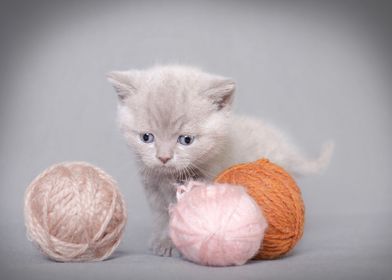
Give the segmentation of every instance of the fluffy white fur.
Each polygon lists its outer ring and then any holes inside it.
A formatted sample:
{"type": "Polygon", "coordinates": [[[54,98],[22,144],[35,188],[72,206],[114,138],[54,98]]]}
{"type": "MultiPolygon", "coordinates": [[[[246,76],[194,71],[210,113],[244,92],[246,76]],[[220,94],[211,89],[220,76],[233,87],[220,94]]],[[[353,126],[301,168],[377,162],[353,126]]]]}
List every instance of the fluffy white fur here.
{"type": "Polygon", "coordinates": [[[148,198],[154,217],[154,228],[151,244],[152,251],[157,255],[170,256],[177,253],[168,235],[168,207],[175,199],[176,184],[191,179],[212,179],[222,170],[236,163],[253,161],[260,158],[265,157],[280,165],[294,175],[304,175],[320,172],[329,162],[334,146],[330,143],[325,145],[319,157],[313,160],[306,158],[292,145],[287,140],[283,133],[263,121],[231,114],[231,106],[236,84],[231,80],[220,76],[209,74],[195,68],[176,65],[156,66],[146,70],[116,71],[108,73],[108,78],[118,93],[118,119],[119,125],[129,145],[134,151],[140,166],[140,171],[148,198]],[[195,136],[193,143],[187,146],[179,143],[177,138],[181,135],[195,136]],[[151,144],[143,142],[140,136],[144,133],[154,134],[154,140],[151,144]],[[165,163],[162,162],[159,157],[171,158],[165,163]]]}

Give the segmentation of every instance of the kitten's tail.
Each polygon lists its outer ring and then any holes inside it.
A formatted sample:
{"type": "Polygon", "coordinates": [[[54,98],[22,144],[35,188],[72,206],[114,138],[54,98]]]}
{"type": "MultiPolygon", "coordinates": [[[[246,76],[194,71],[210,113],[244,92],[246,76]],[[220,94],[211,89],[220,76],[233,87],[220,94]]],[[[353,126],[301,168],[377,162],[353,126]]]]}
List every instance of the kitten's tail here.
{"type": "Polygon", "coordinates": [[[318,158],[313,160],[310,160],[302,156],[296,157],[295,161],[291,164],[291,168],[294,175],[300,176],[314,174],[319,174],[324,171],[329,164],[334,150],[334,146],[335,146],[333,141],[329,141],[324,143],[321,150],[320,154],[318,158]]]}

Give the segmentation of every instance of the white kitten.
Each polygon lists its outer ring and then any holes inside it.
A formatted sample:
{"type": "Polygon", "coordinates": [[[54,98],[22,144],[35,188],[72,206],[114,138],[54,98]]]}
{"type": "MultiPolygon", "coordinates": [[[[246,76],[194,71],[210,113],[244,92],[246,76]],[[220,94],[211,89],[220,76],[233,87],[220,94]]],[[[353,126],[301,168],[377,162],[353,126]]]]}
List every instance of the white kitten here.
{"type": "Polygon", "coordinates": [[[175,65],[169,66],[158,66],[142,71],[115,71],[108,74],[108,78],[118,93],[118,119],[119,125],[129,145],[134,150],[138,160],[148,200],[153,212],[154,222],[154,229],[151,245],[153,252],[159,255],[170,256],[177,253],[168,235],[168,205],[175,201],[175,184],[191,179],[212,179],[222,170],[236,163],[253,161],[265,157],[285,168],[294,175],[309,174],[321,171],[329,162],[333,148],[332,144],[325,145],[319,158],[315,160],[309,160],[304,157],[288,142],[280,131],[259,120],[231,115],[230,111],[236,84],[231,80],[220,76],[208,74],[194,68],[175,65]]]}

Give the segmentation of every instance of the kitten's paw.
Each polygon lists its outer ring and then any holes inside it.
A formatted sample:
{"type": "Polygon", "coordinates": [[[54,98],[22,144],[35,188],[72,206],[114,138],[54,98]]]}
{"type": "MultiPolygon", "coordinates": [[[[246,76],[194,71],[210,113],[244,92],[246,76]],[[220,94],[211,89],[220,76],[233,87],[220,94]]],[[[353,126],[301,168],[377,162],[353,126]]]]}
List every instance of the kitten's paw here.
{"type": "Polygon", "coordinates": [[[179,252],[175,247],[170,238],[165,238],[161,239],[157,239],[152,241],[150,245],[152,252],[156,255],[167,257],[180,257],[180,253],[179,252]]]}

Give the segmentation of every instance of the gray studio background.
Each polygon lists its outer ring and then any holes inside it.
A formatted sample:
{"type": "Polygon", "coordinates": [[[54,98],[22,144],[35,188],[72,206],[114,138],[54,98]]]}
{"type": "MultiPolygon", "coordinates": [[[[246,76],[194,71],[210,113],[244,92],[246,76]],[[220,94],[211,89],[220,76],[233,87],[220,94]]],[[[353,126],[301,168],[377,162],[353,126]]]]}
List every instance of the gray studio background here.
{"type": "Polygon", "coordinates": [[[391,207],[392,157],[392,108],[390,6],[381,2],[342,1],[330,2],[267,1],[261,2],[231,1],[131,1],[127,2],[73,1],[14,1],[1,4],[0,17],[0,279],[297,279],[391,279],[392,247],[391,207]],[[132,156],[116,127],[115,116],[117,97],[104,76],[109,70],[147,67],[157,63],[170,62],[192,64],[211,72],[231,77],[237,81],[238,89],[235,102],[235,111],[266,119],[286,130],[298,145],[311,156],[316,156],[323,141],[334,138],[336,149],[330,168],[322,175],[305,178],[298,181],[302,189],[307,211],[304,237],[292,254],[280,260],[257,262],[239,267],[219,268],[202,267],[182,260],[152,256],[146,247],[150,228],[150,216],[132,156]],[[118,180],[128,206],[129,220],[123,242],[112,259],[100,263],[66,264],[52,262],[43,257],[26,239],[23,214],[23,192],[33,178],[49,165],[66,160],[84,160],[100,166],[118,180]]]}

